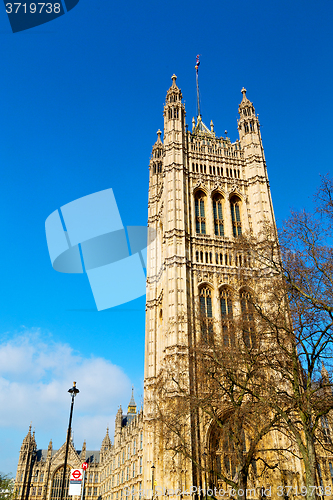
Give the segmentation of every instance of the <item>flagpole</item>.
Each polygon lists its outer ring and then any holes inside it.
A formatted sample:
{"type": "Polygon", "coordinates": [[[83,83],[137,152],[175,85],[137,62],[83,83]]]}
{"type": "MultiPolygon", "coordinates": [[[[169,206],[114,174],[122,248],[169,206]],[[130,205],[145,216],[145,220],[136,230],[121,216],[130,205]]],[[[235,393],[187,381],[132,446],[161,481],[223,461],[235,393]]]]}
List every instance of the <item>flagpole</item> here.
{"type": "Polygon", "coordinates": [[[200,63],[199,59],[200,55],[197,55],[196,58],[196,63],[195,67],[196,71],[196,80],[197,98],[197,104],[198,114],[197,119],[200,115],[201,117],[200,108],[200,98],[199,89],[198,74],[198,70],[200,63]]]}

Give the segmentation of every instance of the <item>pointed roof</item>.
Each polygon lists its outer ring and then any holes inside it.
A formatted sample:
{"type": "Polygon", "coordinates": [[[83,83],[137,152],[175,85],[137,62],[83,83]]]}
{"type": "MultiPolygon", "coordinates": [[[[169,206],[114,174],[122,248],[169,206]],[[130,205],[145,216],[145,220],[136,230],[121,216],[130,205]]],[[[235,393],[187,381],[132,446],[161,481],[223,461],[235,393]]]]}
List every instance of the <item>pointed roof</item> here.
{"type": "Polygon", "coordinates": [[[321,373],[322,377],[325,382],[328,381],[329,383],[329,374],[323,362],[322,361],[322,366],[321,373]]]}
{"type": "Polygon", "coordinates": [[[32,426],[30,423],[28,432],[23,441],[23,443],[30,443],[30,442],[32,438],[31,431],[32,426]]]}
{"type": "Polygon", "coordinates": [[[249,107],[252,107],[254,113],[254,107],[252,102],[247,98],[246,94],[247,90],[243,87],[241,91],[241,92],[243,95],[243,97],[241,102],[239,105],[239,114],[241,109],[249,107]]]}
{"type": "Polygon", "coordinates": [[[136,404],[134,398],[134,387],[132,387],[132,392],[130,401],[128,407],[128,414],[136,414],[136,404]]]}
{"type": "Polygon", "coordinates": [[[202,120],[201,115],[199,115],[197,119],[197,123],[195,126],[195,120],[193,117],[192,124],[194,127],[192,131],[193,134],[203,134],[215,137],[215,134],[214,129],[213,131],[211,126],[211,130],[204,124],[202,120]]]}
{"type": "Polygon", "coordinates": [[[109,427],[107,427],[106,434],[102,442],[101,449],[101,451],[105,451],[111,448],[112,444],[109,435],[109,427]]]}

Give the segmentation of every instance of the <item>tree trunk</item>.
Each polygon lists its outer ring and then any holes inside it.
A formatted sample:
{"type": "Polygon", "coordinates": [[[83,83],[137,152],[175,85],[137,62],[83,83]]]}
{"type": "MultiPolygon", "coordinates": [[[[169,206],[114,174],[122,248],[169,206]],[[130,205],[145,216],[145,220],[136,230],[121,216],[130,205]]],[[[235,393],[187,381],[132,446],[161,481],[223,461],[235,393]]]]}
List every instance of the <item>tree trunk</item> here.
{"type": "Polygon", "coordinates": [[[306,496],[307,500],[313,500],[318,497],[317,492],[316,467],[316,461],[315,450],[312,433],[311,432],[306,432],[307,450],[307,458],[304,457],[304,463],[306,478],[306,482],[307,494],[306,496]]]}
{"type": "Polygon", "coordinates": [[[240,500],[246,500],[246,495],[247,483],[248,475],[247,471],[241,470],[239,473],[239,477],[237,493],[237,499],[240,500]]]}

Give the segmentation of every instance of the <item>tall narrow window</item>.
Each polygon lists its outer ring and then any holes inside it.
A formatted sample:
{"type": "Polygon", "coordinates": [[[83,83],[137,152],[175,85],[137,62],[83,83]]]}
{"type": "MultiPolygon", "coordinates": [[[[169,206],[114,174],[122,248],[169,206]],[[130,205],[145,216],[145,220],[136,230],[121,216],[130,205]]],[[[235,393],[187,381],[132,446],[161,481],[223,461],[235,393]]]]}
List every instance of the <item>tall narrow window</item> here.
{"type": "Polygon", "coordinates": [[[205,208],[205,204],[204,200],[205,196],[203,192],[202,191],[198,191],[195,196],[195,204],[196,226],[196,233],[199,234],[206,234],[206,227],[205,208]]]}
{"type": "Polygon", "coordinates": [[[328,420],[326,415],[325,415],[321,417],[321,422],[324,439],[324,441],[327,443],[332,443],[331,436],[328,420]]]}
{"type": "Polygon", "coordinates": [[[202,339],[207,342],[211,343],[213,339],[213,326],[212,303],[212,296],[211,289],[207,287],[200,288],[200,307],[202,327],[202,339]]]}
{"type": "Polygon", "coordinates": [[[332,484],[333,486],[333,467],[331,462],[329,462],[329,466],[331,478],[332,484]]]}
{"type": "Polygon", "coordinates": [[[223,221],[222,202],[222,196],[217,194],[213,198],[213,203],[214,223],[215,235],[222,236],[224,236],[224,225],[223,221]]]}
{"type": "Polygon", "coordinates": [[[220,293],[221,314],[222,318],[222,325],[223,345],[226,347],[231,347],[235,345],[235,340],[233,328],[233,321],[232,323],[233,315],[233,307],[232,302],[231,295],[228,289],[223,288],[220,293]]]}
{"type": "Polygon", "coordinates": [[[242,233],[241,221],[240,212],[240,200],[237,196],[233,196],[230,201],[233,232],[233,236],[236,237],[241,235],[242,233]]]}
{"type": "Polygon", "coordinates": [[[246,291],[242,291],[240,295],[241,302],[242,324],[243,336],[243,340],[245,344],[248,348],[256,348],[256,339],[254,325],[254,312],[250,294],[246,291]]]}
{"type": "MultiPolygon", "coordinates": [[[[60,499],[61,493],[62,481],[64,468],[62,465],[57,471],[53,477],[52,485],[51,490],[51,498],[52,500],[56,500],[60,499]]],[[[69,481],[70,471],[70,467],[66,466],[66,472],[64,490],[64,494],[63,496],[64,500],[68,500],[72,497],[69,497],[68,492],[69,481]]]]}

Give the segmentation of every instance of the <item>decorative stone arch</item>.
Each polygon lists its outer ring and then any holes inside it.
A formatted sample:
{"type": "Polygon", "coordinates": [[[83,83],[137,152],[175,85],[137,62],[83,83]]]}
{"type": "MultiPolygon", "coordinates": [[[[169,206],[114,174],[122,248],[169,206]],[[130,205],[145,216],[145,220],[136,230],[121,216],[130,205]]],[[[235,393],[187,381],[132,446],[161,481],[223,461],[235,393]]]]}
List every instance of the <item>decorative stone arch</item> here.
{"type": "Polygon", "coordinates": [[[215,195],[219,195],[225,200],[229,199],[228,198],[228,194],[227,193],[222,187],[218,186],[219,187],[214,187],[211,191],[210,195],[212,199],[215,195]]]}
{"type": "Polygon", "coordinates": [[[238,197],[242,203],[246,203],[246,196],[242,194],[239,190],[237,186],[234,186],[233,188],[228,194],[229,201],[234,196],[238,197]]]}
{"type": "MultiPolygon", "coordinates": [[[[228,431],[228,422],[232,422],[234,410],[232,406],[226,402],[224,407],[217,415],[219,419],[224,420],[225,418],[225,426],[220,427],[217,422],[213,420],[209,423],[205,437],[205,447],[207,455],[207,467],[210,472],[210,476],[207,481],[208,485],[210,488],[219,486],[219,475],[221,471],[231,479],[233,479],[236,473],[236,455],[234,447],[228,431]]],[[[245,446],[245,434],[243,430],[244,448],[245,446]]]]}
{"type": "Polygon", "coordinates": [[[193,188],[193,197],[195,197],[198,192],[201,191],[203,192],[206,197],[209,197],[210,193],[206,186],[205,186],[200,183],[193,188]]]}

